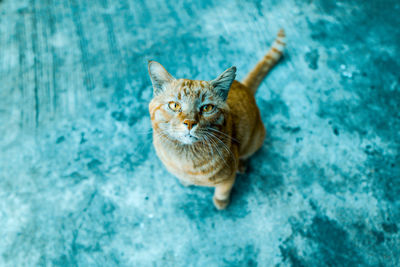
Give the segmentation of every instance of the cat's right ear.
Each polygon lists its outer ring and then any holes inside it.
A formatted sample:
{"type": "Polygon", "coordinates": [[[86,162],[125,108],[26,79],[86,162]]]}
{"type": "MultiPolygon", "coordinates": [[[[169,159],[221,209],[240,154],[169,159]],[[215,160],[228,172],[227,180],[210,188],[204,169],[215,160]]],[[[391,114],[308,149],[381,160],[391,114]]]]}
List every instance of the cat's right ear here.
{"type": "Polygon", "coordinates": [[[167,84],[175,80],[175,79],[172,75],[168,73],[164,67],[159,63],[154,61],[149,61],[148,64],[148,69],[151,80],[153,85],[154,93],[156,95],[160,93],[165,90],[167,84]]]}
{"type": "Polygon", "coordinates": [[[214,89],[217,93],[219,95],[225,100],[227,99],[228,93],[233,82],[236,76],[236,67],[234,66],[226,70],[220,75],[215,79],[211,81],[210,82],[214,89]]]}

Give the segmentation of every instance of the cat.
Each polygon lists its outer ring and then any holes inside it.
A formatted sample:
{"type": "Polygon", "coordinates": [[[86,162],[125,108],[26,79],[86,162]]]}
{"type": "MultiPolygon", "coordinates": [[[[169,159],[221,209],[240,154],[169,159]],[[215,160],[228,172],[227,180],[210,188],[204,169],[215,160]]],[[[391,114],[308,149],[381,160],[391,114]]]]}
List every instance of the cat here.
{"type": "Polygon", "coordinates": [[[231,67],[226,70],[215,79],[210,81],[183,79],[175,79],[159,62],[149,61],[148,69],[153,87],[154,96],[149,105],[149,109],[153,131],[153,143],[158,156],[169,172],[173,174],[185,185],[194,185],[215,187],[213,202],[218,210],[224,209],[228,206],[230,199],[230,193],[236,179],[236,171],[244,172],[246,160],[262,146],[266,133],[254,96],[260,84],[266,75],[282,56],[285,45],[285,31],[280,30],[270,50],[242,82],[236,81],[236,67],[231,67]]]}

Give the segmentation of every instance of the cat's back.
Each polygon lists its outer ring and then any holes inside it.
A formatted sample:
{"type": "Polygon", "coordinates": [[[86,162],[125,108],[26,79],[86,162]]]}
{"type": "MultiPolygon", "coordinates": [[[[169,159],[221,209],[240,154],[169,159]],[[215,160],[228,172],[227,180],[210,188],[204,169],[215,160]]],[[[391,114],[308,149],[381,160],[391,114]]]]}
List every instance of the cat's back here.
{"type": "Polygon", "coordinates": [[[232,84],[229,94],[228,93],[227,103],[230,109],[232,115],[237,116],[243,117],[247,118],[250,123],[252,118],[258,114],[258,108],[256,104],[255,98],[252,92],[246,86],[239,82],[235,80],[232,84]]]}
{"type": "Polygon", "coordinates": [[[245,103],[255,99],[254,98],[254,97],[250,90],[250,89],[240,82],[236,80],[235,79],[231,86],[228,96],[227,102],[230,107],[231,108],[235,106],[239,103],[245,103]]]}

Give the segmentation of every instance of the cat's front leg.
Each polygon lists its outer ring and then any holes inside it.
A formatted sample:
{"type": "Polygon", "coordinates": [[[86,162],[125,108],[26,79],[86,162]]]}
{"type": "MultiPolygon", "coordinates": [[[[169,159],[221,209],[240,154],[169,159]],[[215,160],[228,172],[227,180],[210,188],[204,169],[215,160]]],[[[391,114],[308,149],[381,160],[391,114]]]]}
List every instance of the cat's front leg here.
{"type": "Polygon", "coordinates": [[[234,184],[235,180],[235,174],[233,174],[233,177],[220,183],[215,186],[215,190],[213,198],[213,202],[215,206],[218,210],[222,210],[226,208],[228,205],[230,201],[230,194],[234,184]]]}

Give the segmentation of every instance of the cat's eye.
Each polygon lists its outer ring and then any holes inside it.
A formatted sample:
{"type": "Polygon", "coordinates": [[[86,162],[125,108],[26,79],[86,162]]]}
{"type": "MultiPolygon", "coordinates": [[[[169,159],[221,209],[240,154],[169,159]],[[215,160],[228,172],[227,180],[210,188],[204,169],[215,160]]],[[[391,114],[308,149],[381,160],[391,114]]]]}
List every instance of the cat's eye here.
{"type": "Polygon", "coordinates": [[[205,105],[201,108],[203,113],[204,111],[205,113],[210,112],[214,109],[214,106],[212,104],[208,104],[206,105],[205,105]]]}
{"type": "Polygon", "coordinates": [[[179,111],[181,109],[181,105],[179,103],[171,101],[172,102],[169,102],[168,106],[171,110],[175,111],[179,111]]]}

